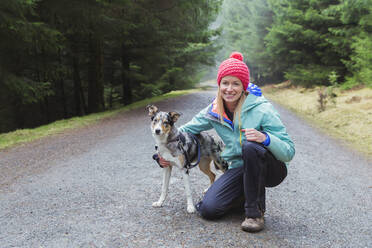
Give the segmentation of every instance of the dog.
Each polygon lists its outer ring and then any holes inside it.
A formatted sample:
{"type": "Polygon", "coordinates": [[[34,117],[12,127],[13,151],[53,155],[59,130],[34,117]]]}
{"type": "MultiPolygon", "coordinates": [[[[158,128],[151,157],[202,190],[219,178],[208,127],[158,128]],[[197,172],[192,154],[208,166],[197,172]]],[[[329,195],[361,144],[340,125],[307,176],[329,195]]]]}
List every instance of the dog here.
{"type": "Polygon", "coordinates": [[[156,143],[156,148],[159,155],[160,156],[171,163],[171,166],[163,168],[163,181],[161,194],[159,200],[152,204],[153,207],[161,207],[165,201],[168,191],[170,177],[173,166],[177,167],[183,171],[183,178],[187,201],[187,212],[192,213],[196,211],[192,199],[189,180],[189,170],[194,166],[198,165],[201,171],[207,175],[210,180],[211,185],[214,181],[216,176],[212,171],[210,165],[213,160],[215,168],[224,172],[228,166],[227,162],[222,159],[220,154],[224,146],[223,141],[216,141],[212,136],[205,132],[196,135],[179,131],[174,124],[179,119],[180,114],[176,112],[163,112],[153,105],[147,105],[147,109],[151,118],[151,131],[156,143]]]}

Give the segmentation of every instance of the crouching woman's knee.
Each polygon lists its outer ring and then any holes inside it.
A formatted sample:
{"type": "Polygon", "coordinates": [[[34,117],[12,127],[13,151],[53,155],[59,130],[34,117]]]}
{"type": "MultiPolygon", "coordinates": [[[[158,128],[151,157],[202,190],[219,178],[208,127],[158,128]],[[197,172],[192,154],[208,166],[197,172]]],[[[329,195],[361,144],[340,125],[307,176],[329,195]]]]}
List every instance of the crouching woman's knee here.
{"type": "Polygon", "coordinates": [[[265,152],[265,148],[260,144],[256,142],[248,141],[244,141],[242,145],[242,150],[243,158],[246,157],[250,157],[260,155],[258,154],[263,153],[265,152]]]}
{"type": "Polygon", "coordinates": [[[208,202],[199,202],[196,207],[200,215],[205,219],[212,220],[212,219],[216,219],[220,217],[225,213],[219,209],[215,204],[208,202]]]}

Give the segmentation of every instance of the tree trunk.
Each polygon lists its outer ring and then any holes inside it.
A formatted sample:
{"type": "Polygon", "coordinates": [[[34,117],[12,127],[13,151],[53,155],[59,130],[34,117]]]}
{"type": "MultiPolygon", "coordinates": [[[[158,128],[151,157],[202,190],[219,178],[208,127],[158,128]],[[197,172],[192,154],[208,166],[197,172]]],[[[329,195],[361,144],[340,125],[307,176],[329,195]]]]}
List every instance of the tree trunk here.
{"type": "Polygon", "coordinates": [[[114,85],[110,84],[110,88],[109,103],[109,108],[112,109],[113,107],[113,86],[114,85]]]}
{"type": "MultiPolygon", "coordinates": [[[[66,119],[68,116],[66,102],[66,98],[64,84],[63,73],[59,73],[58,77],[59,79],[59,85],[61,93],[60,99],[61,99],[62,106],[63,110],[63,117],[66,119]]],[[[59,48],[59,59],[58,57],[60,67],[62,68],[63,67],[62,60],[61,51],[59,48]]]]}
{"type": "Polygon", "coordinates": [[[100,38],[90,35],[89,44],[90,55],[89,70],[88,99],[88,109],[89,113],[97,112],[101,111],[105,109],[103,93],[104,93],[103,79],[103,62],[102,45],[102,41],[100,38]]]}
{"type": "Polygon", "coordinates": [[[133,98],[132,91],[130,75],[129,60],[129,58],[127,54],[126,53],[126,49],[125,45],[122,45],[122,84],[123,94],[122,103],[125,105],[127,105],[133,102],[133,98]]]}
{"type": "Polygon", "coordinates": [[[43,102],[45,110],[46,116],[45,115],[46,119],[46,123],[50,123],[51,121],[51,119],[49,107],[49,101],[48,96],[45,96],[43,100],[43,102]]]}
{"type": "Polygon", "coordinates": [[[79,116],[84,115],[86,114],[86,110],[85,103],[84,95],[82,91],[81,81],[80,74],[79,61],[78,54],[77,56],[74,50],[73,55],[73,77],[74,93],[75,111],[75,115],[79,116]]]}

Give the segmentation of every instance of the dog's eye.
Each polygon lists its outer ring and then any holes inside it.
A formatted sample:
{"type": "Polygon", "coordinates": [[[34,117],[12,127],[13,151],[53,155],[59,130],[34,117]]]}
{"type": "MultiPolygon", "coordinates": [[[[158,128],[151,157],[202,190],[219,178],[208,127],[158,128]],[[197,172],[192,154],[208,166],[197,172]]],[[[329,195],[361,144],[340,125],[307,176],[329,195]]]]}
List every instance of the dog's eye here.
{"type": "Polygon", "coordinates": [[[164,123],[164,127],[168,127],[169,124],[168,123],[164,123]]]}

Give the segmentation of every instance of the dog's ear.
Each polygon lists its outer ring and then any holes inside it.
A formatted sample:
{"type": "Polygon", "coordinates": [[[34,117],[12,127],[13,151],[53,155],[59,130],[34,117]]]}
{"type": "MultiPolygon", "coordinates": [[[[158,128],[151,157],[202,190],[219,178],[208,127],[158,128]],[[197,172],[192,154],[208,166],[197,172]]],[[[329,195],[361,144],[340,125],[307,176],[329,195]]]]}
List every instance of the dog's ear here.
{"type": "Polygon", "coordinates": [[[159,111],[157,107],[154,105],[147,105],[146,109],[149,111],[149,116],[154,117],[157,112],[159,111]]]}
{"type": "Polygon", "coordinates": [[[168,113],[173,123],[175,123],[181,115],[180,113],[176,112],[172,111],[174,112],[170,112],[168,113]]]}

